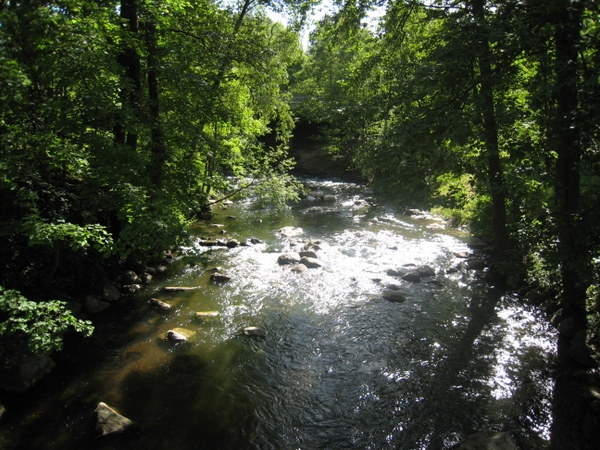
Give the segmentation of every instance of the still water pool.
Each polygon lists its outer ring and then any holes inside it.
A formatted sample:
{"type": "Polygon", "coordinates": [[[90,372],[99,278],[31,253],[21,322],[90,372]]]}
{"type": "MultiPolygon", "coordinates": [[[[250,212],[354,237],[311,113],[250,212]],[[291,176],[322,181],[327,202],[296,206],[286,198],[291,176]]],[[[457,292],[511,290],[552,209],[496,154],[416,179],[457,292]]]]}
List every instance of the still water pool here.
{"type": "Polygon", "coordinates": [[[451,228],[427,213],[386,206],[363,186],[338,181],[303,179],[313,195],[283,215],[256,210],[251,202],[236,203],[215,211],[213,223],[198,223],[194,229],[197,240],[185,249],[166,277],[129,304],[121,319],[128,323],[119,347],[94,368],[56,384],[53,400],[35,410],[37,428],[14,438],[28,448],[67,449],[448,449],[478,430],[509,431],[517,441],[548,437],[551,385],[549,369],[555,338],[539,310],[522,305],[518,296],[488,282],[484,271],[466,270],[463,256],[479,257],[467,233],[451,228]],[[125,436],[98,438],[94,431],[93,410],[98,401],[106,402],[137,423],[136,431],[125,436]],[[278,255],[308,246],[313,247],[322,266],[299,273],[278,264],[278,255]],[[407,269],[429,265],[436,274],[411,283],[389,274],[389,269],[407,269]],[[229,249],[200,245],[203,238],[230,238],[243,242],[254,237],[256,243],[229,249]],[[166,332],[178,326],[193,333],[188,342],[174,345],[163,340],[166,332]],[[402,291],[407,300],[397,303],[382,298],[382,290],[391,285],[402,291]],[[173,305],[170,311],[155,310],[146,303],[151,296],[173,305]],[[266,337],[247,337],[240,332],[246,326],[262,327],[266,337]],[[210,279],[214,267],[231,278],[227,283],[215,283],[210,279]],[[200,321],[193,316],[197,311],[217,311],[217,317],[200,321]],[[185,286],[199,289],[181,292],[163,292],[163,286],[185,286]]]}

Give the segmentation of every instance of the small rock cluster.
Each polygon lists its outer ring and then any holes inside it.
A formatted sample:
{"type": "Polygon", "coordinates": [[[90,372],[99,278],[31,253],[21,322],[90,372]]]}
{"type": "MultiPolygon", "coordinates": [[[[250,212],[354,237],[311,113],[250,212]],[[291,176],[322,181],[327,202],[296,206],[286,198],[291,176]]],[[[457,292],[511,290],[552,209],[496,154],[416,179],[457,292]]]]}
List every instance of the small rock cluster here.
{"type": "MultiPolygon", "coordinates": [[[[442,286],[441,282],[431,279],[437,275],[436,270],[432,267],[428,265],[422,265],[408,264],[398,268],[390,268],[386,270],[386,275],[396,278],[409,283],[419,283],[425,279],[429,279],[429,283],[442,286]]],[[[446,273],[450,274],[458,272],[465,272],[469,270],[484,270],[487,266],[485,260],[480,258],[472,258],[468,252],[458,252],[453,255],[461,261],[447,270],[446,273]]],[[[380,297],[392,302],[402,302],[407,299],[406,294],[402,291],[402,287],[397,284],[389,284],[384,287],[380,297]]]]}

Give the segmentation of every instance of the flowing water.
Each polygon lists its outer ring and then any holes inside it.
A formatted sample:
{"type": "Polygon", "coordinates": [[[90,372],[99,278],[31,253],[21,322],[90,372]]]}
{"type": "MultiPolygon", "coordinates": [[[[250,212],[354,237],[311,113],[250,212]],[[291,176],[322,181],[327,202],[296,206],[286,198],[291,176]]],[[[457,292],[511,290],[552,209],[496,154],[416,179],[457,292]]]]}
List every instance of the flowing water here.
{"type": "Polygon", "coordinates": [[[478,430],[508,430],[518,440],[548,436],[551,386],[549,368],[555,337],[538,310],[521,304],[519,297],[489,283],[485,271],[466,270],[463,252],[477,257],[467,233],[445,226],[439,219],[418,211],[405,212],[379,203],[366,188],[348,182],[307,180],[308,189],[319,192],[283,215],[255,210],[251,202],[236,203],[215,211],[214,221],[222,228],[200,222],[194,230],[198,238],[173,266],[169,276],[132,303],[135,307],[120,318],[130,324],[119,346],[110,357],[66,382],[56,383],[54,398],[36,416],[34,432],[15,438],[30,448],[60,449],[448,449],[478,430]],[[95,433],[93,411],[98,400],[106,402],[137,423],[136,431],[123,436],[98,438],[95,433]],[[278,264],[278,255],[312,245],[322,266],[299,273],[278,264]],[[387,274],[389,269],[431,266],[436,274],[411,283],[387,274]],[[207,237],[257,238],[261,242],[229,249],[199,245],[207,237]],[[194,332],[187,343],[166,343],[165,332],[176,327],[194,332]],[[397,303],[382,298],[383,288],[392,285],[403,292],[407,300],[397,303]],[[149,295],[173,305],[170,311],[158,311],[145,303],[149,295]],[[249,325],[263,328],[267,336],[246,336],[240,331],[249,325]],[[210,277],[215,266],[232,280],[215,284],[210,277]],[[202,321],[193,317],[197,311],[217,311],[219,316],[202,321]],[[160,288],[166,286],[199,287],[190,291],[167,293],[160,288]]]}

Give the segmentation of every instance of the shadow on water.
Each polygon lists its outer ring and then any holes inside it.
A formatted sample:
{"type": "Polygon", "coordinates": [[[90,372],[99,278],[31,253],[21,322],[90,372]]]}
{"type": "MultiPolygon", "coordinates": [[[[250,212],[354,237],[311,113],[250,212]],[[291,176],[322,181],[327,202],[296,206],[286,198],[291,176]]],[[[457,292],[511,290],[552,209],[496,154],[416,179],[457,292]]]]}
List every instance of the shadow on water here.
{"type": "Polygon", "coordinates": [[[472,426],[478,422],[477,418],[485,408],[485,403],[490,400],[482,392],[482,385],[472,390],[472,384],[490,377],[491,366],[478,364],[475,370],[480,373],[473,373],[473,361],[477,356],[476,341],[481,338],[483,329],[491,324],[495,317],[494,310],[500,299],[501,293],[497,292],[483,297],[475,296],[471,299],[468,310],[470,317],[466,329],[462,335],[456,336],[457,342],[453,344],[452,349],[437,365],[433,374],[420,380],[426,381],[418,386],[421,401],[412,408],[410,420],[399,434],[400,448],[414,448],[441,449],[457,443],[464,437],[459,434],[459,430],[467,434],[473,431],[472,426]],[[469,378],[464,377],[469,372],[469,378]],[[424,433],[429,428],[429,433],[424,433]]]}

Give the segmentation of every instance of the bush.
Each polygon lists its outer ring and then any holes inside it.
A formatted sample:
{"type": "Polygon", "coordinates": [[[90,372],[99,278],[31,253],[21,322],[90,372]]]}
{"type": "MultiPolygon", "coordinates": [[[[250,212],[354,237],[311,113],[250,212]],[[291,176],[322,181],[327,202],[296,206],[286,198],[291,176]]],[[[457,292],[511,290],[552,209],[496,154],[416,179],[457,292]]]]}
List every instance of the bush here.
{"type": "Polygon", "coordinates": [[[63,341],[63,334],[70,329],[82,334],[87,337],[91,335],[94,329],[90,321],[78,319],[67,309],[65,302],[57,300],[38,302],[27,299],[18,291],[6,289],[0,285],[0,336],[22,334],[26,335],[29,348],[33,353],[50,353],[62,349],[63,341]]]}

